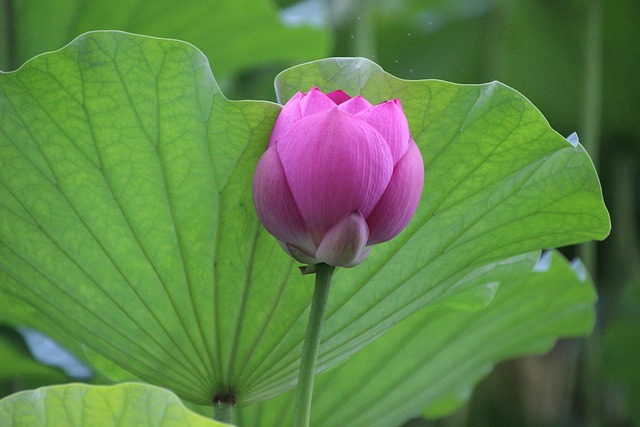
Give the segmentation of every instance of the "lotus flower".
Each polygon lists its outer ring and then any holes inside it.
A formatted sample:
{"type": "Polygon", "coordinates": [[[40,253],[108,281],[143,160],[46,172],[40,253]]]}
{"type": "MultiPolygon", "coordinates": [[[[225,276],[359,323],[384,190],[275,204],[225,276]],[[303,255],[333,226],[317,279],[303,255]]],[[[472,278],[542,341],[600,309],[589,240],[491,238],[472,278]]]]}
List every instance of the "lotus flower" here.
{"type": "Polygon", "coordinates": [[[253,179],[253,197],[258,217],[268,232],[275,236],[287,253],[300,262],[307,264],[325,263],[334,266],[351,267],[360,263],[369,255],[370,246],[392,239],[406,227],[416,210],[422,191],[424,175],[424,166],[421,154],[410,134],[408,123],[399,99],[391,100],[374,106],[361,96],[351,97],[341,90],[325,94],[313,87],[308,93],[297,92],[284,106],[276,121],[266,150],[259,161],[253,179]]]}

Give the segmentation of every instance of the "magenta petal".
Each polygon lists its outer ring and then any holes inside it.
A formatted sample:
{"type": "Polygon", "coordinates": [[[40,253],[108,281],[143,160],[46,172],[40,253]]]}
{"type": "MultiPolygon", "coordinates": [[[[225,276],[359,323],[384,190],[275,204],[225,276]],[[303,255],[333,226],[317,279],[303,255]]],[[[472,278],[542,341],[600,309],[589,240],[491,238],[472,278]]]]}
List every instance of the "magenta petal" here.
{"type": "Polygon", "coordinates": [[[389,145],[395,164],[403,157],[408,147],[410,138],[411,137],[408,122],[402,108],[401,102],[397,99],[392,101],[388,101],[377,105],[372,108],[364,110],[358,113],[357,117],[365,121],[378,130],[385,139],[389,145]]]}
{"type": "Polygon", "coordinates": [[[316,264],[320,262],[312,256],[305,253],[300,249],[290,244],[283,242],[279,241],[280,244],[285,251],[285,252],[298,261],[304,264],[316,264]]]}
{"type": "Polygon", "coordinates": [[[367,218],[370,234],[367,246],[387,241],[399,234],[409,222],[416,210],[421,197],[424,180],[424,166],[421,154],[415,143],[411,141],[405,156],[399,161],[389,184],[384,194],[373,211],[367,218]]]}
{"type": "Polygon", "coordinates": [[[393,171],[393,164],[390,151],[382,136],[368,124],[336,107],[326,113],[304,118],[297,122],[286,136],[283,144],[277,144],[278,150],[291,192],[304,221],[311,231],[317,245],[324,232],[353,210],[359,210],[365,217],[370,214],[387,187],[393,171]]]}
{"type": "Polygon", "coordinates": [[[339,105],[347,101],[352,98],[348,94],[341,90],[337,90],[326,94],[330,99],[334,101],[336,105],[339,105]]]}
{"type": "Polygon", "coordinates": [[[315,249],[311,236],[296,205],[288,185],[282,165],[278,156],[277,144],[267,149],[259,161],[255,170],[252,187],[253,198],[257,214],[261,222],[267,230],[279,240],[288,243],[293,244],[310,253],[314,253],[315,249]]]}
{"type": "Polygon", "coordinates": [[[316,258],[320,261],[333,266],[351,266],[355,265],[356,261],[360,261],[365,258],[362,257],[369,234],[367,224],[360,212],[356,210],[350,213],[327,231],[316,253],[316,258]]]}
{"type": "Polygon", "coordinates": [[[300,101],[303,96],[303,92],[298,92],[284,105],[275,123],[269,140],[268,147],[269,147],[276,142],[281,139],[282,132],[286,132],[295,121],[299,120],[302,116],[300,109],[300,101]]]}
{"type": "Polygon", "coordinates": [[[300,102],[300,106],[302,117],[306,117],[315,114],[326,111],[332,108],[336,107],[336,103],[330,98],[319,90],[319,89],[315,87],[308,91],[304,96],[300,102]]]}
{"type": "Polygon", "coordinates": [[[366,99],[361,96],[357,96],[339,105],[341,109],[355,115],[355,114],[364,110],[369,109],[373,107],[366,99]]]}

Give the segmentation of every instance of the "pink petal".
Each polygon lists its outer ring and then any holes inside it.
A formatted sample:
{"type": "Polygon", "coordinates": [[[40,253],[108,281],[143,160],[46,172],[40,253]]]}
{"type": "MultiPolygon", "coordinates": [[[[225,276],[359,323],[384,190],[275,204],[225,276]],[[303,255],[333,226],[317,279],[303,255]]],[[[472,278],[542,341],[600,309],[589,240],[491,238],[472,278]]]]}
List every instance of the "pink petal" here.
{"type": "Polygon", "coordinates": [[[307,254],[301,249],[294,246],[294,245],[278,241],[285,251],[292,257],[298,261],[304,264],[316,264],[320,262],[313,256],[307,254]]]}
{"type": "Polygon", "coordinates": [[[282,132],[286,132],[295,121],[299,120],[302,116],[300,109],[300,101],[303,96],[303,92],[298,92],[284,105],[274,125],[268,145],[269,147],[280,139],[281,139],[282,132]]]}
{"type": "Polygon", "coordinates": [[[408,122],[402,108],[401,102],[397,99],[379,104],[372,108],[364,110],[358,113],[357,117],[367,122],[379,131],[386,140],[389,145],[395,164],[403,157],[409,145],[410,133],[408,122]]]}
{"type": "Polygon", "coordinates": [[[373,107],[366,99],[361,96],[357,96],[339,105],[341,109],[355,115],[355,114],[364,110],[369,109],[373,107]]]}
{"type": "Polygon", "coordinates": [[[336,106],[336,103],[330,98],[319,90],[319,89],[315,87],[305,94],[300,103],[300,106],[302,117],[306,117],[317,113],[326,111],[336,106]]]}
{"type": "Polygon", "coordinates": [[[393,165],[390,151],[386,143],[379,133],[372,126],[335,107],[328,112],[304,118],[297,122],[277,147],[291,192],[304,221],[309,228],[316,244],[319,244],[323,234],[346,215],[354,210],[359,210],[365,217],[370,214],[387,187],[393,171],[393,165]]]}
{"type": "Polygon", "coordinates": [[[252,190],[254,203],[258,217],[265,228],[280,241],[296,245],[304,251],[315,253],[315,248],[311,236],[297,207],[288,185],[282,165],[278,156],[277,143],[266,150],[258,163],[253,177],[252,190]]]}
{"type": "Polygon", "coordinates": [[[355,210],[346,216],[327,231],[316,253],[316,258],[320,261],[333,266],[353,266],[356,261],[364,259],[362,257],[369,234],[367,225],[363,217],[359,211],[355,210]]]}
{"type": "Polygon", "coordinates": [[[405,155],[398,163],[388,187],[372,213],[367,217],[370,233],[368,245],[380,243],[391,239],[401,232],[410,221],[416,210],[421,197],[424,180],[424,164],[420,151],[412,140],[405,155]]]}
{"type": "Polygon", "coordinates": [[[348,94],[341,90],[337,90],[326,94],[330,99],[334,101],[336,105],[339,105],[347,101],[352,98],[348,94]]]}

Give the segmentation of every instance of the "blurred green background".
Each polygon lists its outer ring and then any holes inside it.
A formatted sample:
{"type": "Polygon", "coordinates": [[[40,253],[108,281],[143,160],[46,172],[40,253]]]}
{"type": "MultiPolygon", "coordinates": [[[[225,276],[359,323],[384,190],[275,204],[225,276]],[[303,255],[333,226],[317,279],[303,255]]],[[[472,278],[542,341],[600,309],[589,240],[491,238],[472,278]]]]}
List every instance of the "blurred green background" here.
{"type": "MultiPolygon", "coordinates": [[[[86,30],[111,29],[186,40],[203,51],[226,97],[274,100],[273,81],[276,74],[288,66],[329,56],[364,56],[374,61],[396,76],[409,79],[439,79],[460,83],[482,83],[498,79],[520,91],[544,113],[553,128],[565,136],[576,131],[592,157],[600,175],[613,226],[611,235],[604,243],[562,249],[568,257],[580,256],[593,276],[599,295],[597,324],[589,339],[561,341],[549,355],[516,360],[500,365],[477,388],[467,406],[447,419],[434,421],[413,420],[408,426],[640,426],[640,250],[638,246],[638,189],[640,134],[640,0],[291,0],[184,0],[178,3],[167,0],[117,0],[106,2],[87,0],[0,0],[0,70],[11,71],[36,54],[58,49],[86,30]]],[[[3,315],[0,305],[0,358],[0,397],[22,389],[66,381],[69,377],[60,370],[42,365],[32,359],[23,338],[3,315]]]]}

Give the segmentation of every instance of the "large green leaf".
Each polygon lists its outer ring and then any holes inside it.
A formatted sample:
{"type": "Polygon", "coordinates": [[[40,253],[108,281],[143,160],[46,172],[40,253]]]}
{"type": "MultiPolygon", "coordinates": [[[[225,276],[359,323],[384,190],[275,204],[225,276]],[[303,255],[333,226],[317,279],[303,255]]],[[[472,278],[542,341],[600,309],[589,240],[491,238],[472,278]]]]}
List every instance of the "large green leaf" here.
{"type": "MultiPolygon", "coordinates": [[[[541,269],[502,283],[495,298],[485,310],[472,313],[454,310],[439,305],[419,311],[342,365],[317,377],[312,412],[312,424],[319,426],[382,427],[397,426],[420,413],[437,418],[450,413],[466,400],[475,384],[490,371],[495,363],[516,356],[547,351],[558,338],[586,334],[593,326],[595,293],[591,281],[582,277],[558,253],[547,253],[541,269]]],[[[289,425],[292,411],[293,393],[289,392],[269,401],[241,409],[237,415],[237,424],[243,427],[259,426],[263,427],[289,425]]]]}
{"type": "MultiPolygon", "coordinates": [[[[216,396],[232,394],[240,404],[265,399],[294,386],[313,279],[300,276],[295,264],[256,220],[250,192],[252,174],[280,107],[274,104],[254,101],[230,102],[221,95],[203,55],[187,43],[111,32],[85,34],[61,51],[35,58],[16,72],[0,75],[0,285],[0,290],[37,308],[45,320],[54,323],[94,351],[142,379],[163,386],[196,403],[210,404],[216,396]]],[[[573,146],[551,129],[541,114],[520,94],[500,84],[465,86],[436,81],[400,81],[363,59],[330,59],[290,69],[277,80],[281,99],[298,89],[341,87],[352,93],[360,91],[373,101],[399,96],[404,104],[414,136],[425,158],[426,173],[424,197],[413,221],[397,239],[374,248],[370,259],[357,268],[336,273],[318,368],[325,371],[383,334],[387,329],[426,305],[446,301],[458,307],[476,309],[489,302],[499,282],[531,271],[540,249],[605,237],[610,227],[591,160],[580,146],[573,146]]]]}
{"type": "Polygon", "coordinates": [[[230,425],[211,420],[187,409],[177,397],[169,391],[149,385],[134,383],[127,383],[114,386],[94,386],[74,384],[46,387],[31,391],[21,392],[0,400],[0,425],[8,427],[66,427],[71,426],[130,427],[222,427],[230,425]]]}
{"type": "Polygon", "coordinates": [[[567,245],[590,238],[605,238],[609,229],[608,215],[603,208],[600,188],[590,160],[580,145],[573,146],[551,129],[541,113],[517,92],[497,82],[483,85],[456,85],[439,81],[404,81],[384,73],[376,64],[364,59],[318,61],[289,69],[278,77],[276,84],[279,100],[284,101],[296,91],[316,84],[326,91],[341,88],[352,94],[360,93],[373,102],[398,97],[402,100],[414,137],[425,158],[425,191],[416,215],[403,234],[388,244],[374,250],[365,268],[358,268],[349,274],[349,287],[338,283],[333,289],[324,332],[323,353],[342,352],[341,345],[348,346],[364,342],[383,327],[448,292],[461,290],[455,284],[461,274],[512,255],[541,248],[567,245]]]}
{"type": "MultiPolygon", "coordinates": [[[[53,321],[93,348],[137,372],[148,372],[142,377],[165,385],[196,401],[210,402],[227,374],[217,357],[227,358],[235,336],[238,300],[229,305],[229,298],[241,299],[251,252],[255,249],[259,230],[248,191],[250,174],[279,108],[267,103],[230,103],[221,96],[202,54],[185,43],[164,41],[112,32],[87,35],[57,54],[44,56],[24,66],[19,72],[2,75],[2,154],[2,288],[29,301],[53,321]],[[235,311],[226,317],[213,315],[216,305],[235,311]],[[217,288],[230,290],[217,297],[217,288]],[[215,253],[225,254],[216,263],[215,253]],[[249,233],[253,238],[237,240],[249,233]]],[[[272,266],[289,270],[291,262],[284,257],[272,266]]],[[[271,252],[276,248],[263,234],[271,252]]]]}
{"type": "MultiPolygon", "coordinates": [[[[4,15],[8,15],[11,9],[13,15],[6,18],[12,22],[7,27],[15,33],[2,49],[9,55],[13,55],[16,67],[32,57],[43,52],[58,49],[80,34],[91,30],[113,29],[184,40],[197,45],[213,63],[216,76],[227,76],[259,65],[279,63],[291,63],[323,57],[329,53],[330,35],[327,29],[305,27],[301,28],[287,27],[279,20],[275,4],[270,0],[223,0],[192,2],[177,2],[169,0],[117,0],[106,2],[87,0],[69,0],[58,2],[45,0],[14,1],[12,7],[8,5],[4,15]]],[[[0,69],[6,69],[6,64],[0,62],[0,69]]]]}

